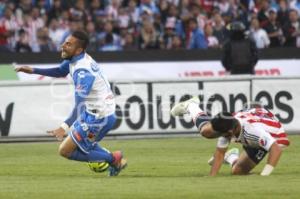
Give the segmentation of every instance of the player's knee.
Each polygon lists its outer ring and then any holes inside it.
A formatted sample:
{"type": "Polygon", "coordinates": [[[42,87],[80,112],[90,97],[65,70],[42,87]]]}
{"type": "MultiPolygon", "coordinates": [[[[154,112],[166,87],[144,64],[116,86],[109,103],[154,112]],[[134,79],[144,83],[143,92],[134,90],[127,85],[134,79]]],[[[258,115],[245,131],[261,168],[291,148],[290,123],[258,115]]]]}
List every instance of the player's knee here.
{"type": "Polygon", "coordinates": [[[246,169],[239,166],[233,166],[231,170],[231,174],[234,175],[245,175],[249,173],[250,172],[246,169]]]}
{"type": "Polygon", "coordinates": [[[58,151],[59,155],[66,158],[69,158],[71,154],[70,153],[67,149],[65,149],[67,148],[62,145],[60,145],[58,151]]]}

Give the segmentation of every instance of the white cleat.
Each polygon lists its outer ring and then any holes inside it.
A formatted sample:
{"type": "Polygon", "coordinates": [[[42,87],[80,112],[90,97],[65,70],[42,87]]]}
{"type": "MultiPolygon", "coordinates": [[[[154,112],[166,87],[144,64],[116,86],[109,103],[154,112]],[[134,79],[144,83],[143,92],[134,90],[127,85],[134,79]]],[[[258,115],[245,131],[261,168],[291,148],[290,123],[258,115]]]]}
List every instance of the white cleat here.
{"type": "Polygon", "coordinates": [[[199,104],[200,102],[199,98],[196,96],[194,97],[193,97],[188,100],[181,102],[177,104],[171,109],[170,114],[173,116],[181,116],[187,113],[188,113],[188,109],[187,111],[188,106],[190,103],[194,103],[199,104]]]}
{"type": "MultiPolygon", "coordinates": [[[[226,161],[227,159],[231,154],[235,154],[239,155],[239,149],[237,148],[233,148],[229,150],[225,153],[223,164],[230,164],[226,161]]],[[[212,166],[214,162],[214,156],[213,156],[208,160],[208,164],[212,166]]]]}
{"type": "Polygon", "coordinates": [[[237,148],[233,148],[229,150],[225,153],[224,159],[224,163],[229,164],[229,162],[227,160],[230,155],[234,154],[238,156],[239,156],[239,149],[237,148]]]}
{"type": "Polygon", "coordinates": [[[212,156],[208,161],[208,163],[211,167],[213,165],[214,161],[214,156],[212,156]]]}

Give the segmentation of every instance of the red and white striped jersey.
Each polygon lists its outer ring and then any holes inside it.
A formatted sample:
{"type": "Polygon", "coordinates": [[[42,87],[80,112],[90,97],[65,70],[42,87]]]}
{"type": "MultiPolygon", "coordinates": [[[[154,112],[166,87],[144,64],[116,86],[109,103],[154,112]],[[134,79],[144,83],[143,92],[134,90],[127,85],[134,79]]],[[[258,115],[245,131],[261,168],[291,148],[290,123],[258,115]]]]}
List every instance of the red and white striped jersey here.
{"type": "MultiPolygon", "coordinates": [[[[239,136],[235,141],[240,143],[246,146],[257,148],[261,147],[268,151],[273,143],[277,142],[280,146],[285,147],[289,145],[289,141],[285,132],[281,124],[275,117],[271,112],[263,108],[254,108],[245,110],[235,113],[234,117],[240,121],[241,127],[241,132],[239,136]]],[[[226,148],[229,144],[230,140],[221,137],[218,141],[218,147],[222,148],[226,148]]]]}

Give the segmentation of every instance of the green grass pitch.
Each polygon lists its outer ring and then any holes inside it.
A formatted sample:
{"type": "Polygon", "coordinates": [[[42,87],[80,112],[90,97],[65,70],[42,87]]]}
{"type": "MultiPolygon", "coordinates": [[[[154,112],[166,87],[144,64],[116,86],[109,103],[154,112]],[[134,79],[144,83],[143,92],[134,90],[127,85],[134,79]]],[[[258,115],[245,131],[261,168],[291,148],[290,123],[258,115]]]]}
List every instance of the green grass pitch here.
{"type": "MultiPolygon", "coordinates": [[[[58,156],[57,151],[59,143],[34,143],[0,144],[0,199],[13,199],[17,198],[24,199],[87,199],[91,198],[104,199],[144,199],[214,199],[218,198],[227,199],[257,199],[266,198],[275,199],[279,198],[290,199],[300,197],[300,140],[299,136],[290,136],[291,146],[285,150],[278,166],[270,177],[262,177],[258,175],[265,162],[261,163],[249,176],[231,176],[229,165],[223,165],[222,169],[217,177],[208,177],[209,169],[207,162],[215,148],[216,140],[209,140],[198,137],[186,138],[175,138],[128,140],[104,140],[102,145],[111,150],[122,149],[128,160],[129,166],[118,177],[107,177],[107,173],[98,174],[91,172],[85,163],[66,160],[58,156]]],[[[240,146],[232,143],[232,146],[240,146]]]]}

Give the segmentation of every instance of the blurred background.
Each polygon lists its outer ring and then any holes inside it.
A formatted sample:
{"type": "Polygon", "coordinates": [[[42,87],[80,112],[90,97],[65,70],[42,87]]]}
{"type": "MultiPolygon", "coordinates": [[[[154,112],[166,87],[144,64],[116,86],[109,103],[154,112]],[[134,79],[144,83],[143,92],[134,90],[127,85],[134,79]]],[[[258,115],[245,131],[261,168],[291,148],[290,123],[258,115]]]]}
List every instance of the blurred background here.
{"type": "Polygon", "coordinates": [[[296,0],[0,0],[0,52],[57,52],[65,38],[74,30],[83,29],[89,34],[91,42],[88,52],[119,51],[161,49],[165,50],[176,49],[204,49],[221,48],[229,35],[226,27],[230,22],[241,21],[247,28],[246,34],[255,40],[258,48],[295,47],[300,47],[299,28],[299,16],[300,2],[296,0]],[[195,40],[196,35],[194,29],[198,29],[197,34],[203,34],[203,39],[195,40]],[[196,24],[191,24],[191,19],[196,19],[196,24]]]}

